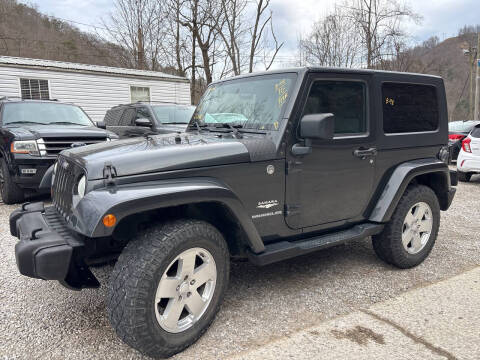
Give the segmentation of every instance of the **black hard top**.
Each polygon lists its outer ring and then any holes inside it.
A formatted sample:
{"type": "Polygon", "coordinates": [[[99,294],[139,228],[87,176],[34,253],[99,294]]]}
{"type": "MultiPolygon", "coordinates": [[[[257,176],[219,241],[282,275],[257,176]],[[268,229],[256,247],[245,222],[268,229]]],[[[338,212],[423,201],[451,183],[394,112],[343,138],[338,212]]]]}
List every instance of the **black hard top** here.
{"type": "Polygon", "coordinates": [[[431,80],[435,79],[436,80],[441,79],[441,77],[434,75],[414,73],[391,71],[382,70],[364,69],[343,68],[327,67],[296,67],[294,68],[290,68],[250,73],[241,75],[226,79],[219,80],[213,83],[218,83],[229,80],[245,78],[269,74],[296,73],[301,76],[303,76],[308,73],[325,73],[348,74],[371,75],[378,75],[397,76],[400,78],[415,77],[419,79],[431,80]]]}

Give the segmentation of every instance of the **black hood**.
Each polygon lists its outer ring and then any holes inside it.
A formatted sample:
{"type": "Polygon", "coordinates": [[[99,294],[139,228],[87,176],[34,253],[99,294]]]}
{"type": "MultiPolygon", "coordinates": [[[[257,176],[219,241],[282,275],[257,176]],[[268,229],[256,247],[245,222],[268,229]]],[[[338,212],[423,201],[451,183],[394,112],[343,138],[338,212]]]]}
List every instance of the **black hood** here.
{"type": "Polygon", "coordinates": [[[185,133],[178,135],[172,134],[133,138],[64,150],[61,155],[72,158],[86,169],[90,180],[103,178],[103,170],[107,162],[115,168],[117,176],[122,176],[203,167],[273,159],[276,153],[274,143],[264,135],[254,136],[246,136],[241,139],[230,137],[220,137],[215,134],[200,135],[191,133],[185,133]]]}
{"type": "Polygon", "coordinates": [[[47,125],[23,125],[20,127],[8,126],[9,132],[13,134],[17,140],[24,140],[37,139],[47,137],[76,137],[80,138],[99,137],[104,137],[111,134],[115,139],[117,136],[110,132],[93,126],[79,126],[47,125]]]}

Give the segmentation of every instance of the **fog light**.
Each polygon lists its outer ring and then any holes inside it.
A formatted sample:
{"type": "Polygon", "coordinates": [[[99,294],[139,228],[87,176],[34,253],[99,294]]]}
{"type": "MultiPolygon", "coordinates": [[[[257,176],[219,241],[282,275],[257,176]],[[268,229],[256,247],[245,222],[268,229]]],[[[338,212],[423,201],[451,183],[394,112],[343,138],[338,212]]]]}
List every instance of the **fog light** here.
{"type": "Polygon", "coordinates": [[[27,168],[25,169],[21,169],[21,173],[24,174],[36,174],[37,170],[38,169],[32,168],[34,169],[27,168]]]}
{"type": "Polygon", "coordinates": [[[116,217],[112,214],[108,214],[103,217],[103,222],[104,226],[109,227],[113,227],[115,225],[116,221],[116,217]]]}

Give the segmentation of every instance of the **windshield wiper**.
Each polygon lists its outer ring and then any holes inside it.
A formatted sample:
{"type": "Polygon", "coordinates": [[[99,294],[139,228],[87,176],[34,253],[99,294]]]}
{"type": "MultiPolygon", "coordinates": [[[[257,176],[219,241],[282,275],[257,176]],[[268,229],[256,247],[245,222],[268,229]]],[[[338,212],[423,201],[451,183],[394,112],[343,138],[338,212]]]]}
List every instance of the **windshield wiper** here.
{"type": "Polygon", "coordinates": [[[162,124],[179,124],[186,125],[189,123],[181,122],[162,122],[162,124]]]}
{"type": "MultiPolygon", "coordinates": [[[[206,129],[207,127],[207,125],[205,124],[200,125],[198,120],[194,120],[191,124],[188,125],[188,128],[195,127],[195,129],[199,132],[203,129],[201,128],[206,129]]],[[[207,129],[207,130],[211,131],[208,129],[207,129]]]]}
{"type": "Polygon", "coordinates": [[[239,124],[234,126],[232,124],[228,123],[222,123],[222,126],[226,128],[230,129],[236,138],[243,138],[243,135],[239,132],[238,128],[242,128],[243,126],[239,124]]]}
{"type": "Polygon", "coordinates": [[[13,122],[9,122],[4,125],[17,124],[30,124],[47,125],[44,123],[29,121],[11,121],[13,122]]]}
{"type": "Polygon", "coordinates": [[[51,122],[48,124],[70,124],[77,125],[86,126],[88,125],[77,123],[71,122],[61,121],[57,121],[55,122],[51,122]]]}

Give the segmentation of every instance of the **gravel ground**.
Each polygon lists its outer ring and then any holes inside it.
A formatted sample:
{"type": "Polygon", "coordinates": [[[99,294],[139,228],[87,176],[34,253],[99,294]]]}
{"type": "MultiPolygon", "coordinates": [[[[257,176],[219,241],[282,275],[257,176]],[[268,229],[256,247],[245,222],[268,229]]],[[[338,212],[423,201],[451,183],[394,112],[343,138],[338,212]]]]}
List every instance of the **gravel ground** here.
{"type": "MultiPolygon", "coordinates": [[[[443,213],[438,240],[430,256],[422,265],[410,270],[399,270],[385,264],[376,258],[369,239],[332,248],[310,255],[260,268],[245,262],[232,263],[231,281],[224,304],[213,325],[197,343],[179,355],[175,359],[222,359],[259,346],[281,336],[288,336],[294,332],[320,322],[396,296],[408,290],[457,275],[480,264],[480,225],[476,216],[480,211],[480,177],[474,177],[471,183],[459,185],[453,204],[448,213],[443,213]]],[[[0,204],[0,359],[75,358],[92,359],[141,359],[141,355],[125,345],[118,339],[109,325],[105,310],[105,286],[97,290],[69,291],[56,283],[26,278],[17,273],[13,248],[16,241],[8,232],[8,215],[15,207],[0,204]]],[[[102,283],[108,279],[111,267],[93,269],[102,283]]]]}

